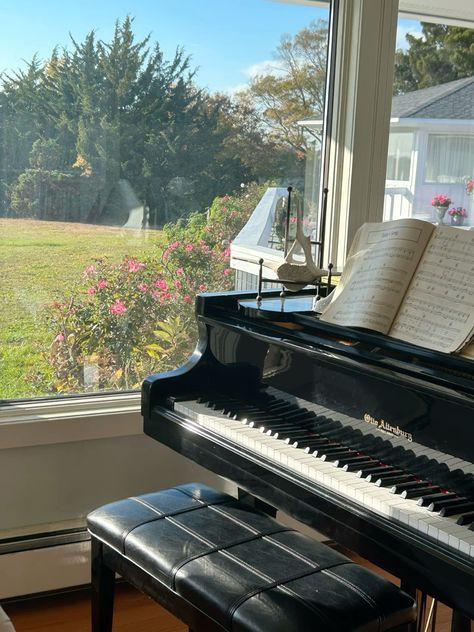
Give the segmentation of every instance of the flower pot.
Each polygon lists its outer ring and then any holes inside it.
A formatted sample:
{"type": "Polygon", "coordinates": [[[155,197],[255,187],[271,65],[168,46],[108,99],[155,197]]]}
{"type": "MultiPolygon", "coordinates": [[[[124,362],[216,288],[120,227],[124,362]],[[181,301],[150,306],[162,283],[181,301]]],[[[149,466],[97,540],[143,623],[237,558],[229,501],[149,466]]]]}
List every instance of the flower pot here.
{"type": "Polygon", "coordinates": [[[439,206],[435,208],[437,216],[438,221],[441,225],[443,222],[443,220],[448,208],[448,206],[439,206]]]}
{"type": "Polygon", "coordinates": [[[452,216],[451,219],[451,225],[456,226],[463,226],[465,217],[461,216],[452,216]]]}

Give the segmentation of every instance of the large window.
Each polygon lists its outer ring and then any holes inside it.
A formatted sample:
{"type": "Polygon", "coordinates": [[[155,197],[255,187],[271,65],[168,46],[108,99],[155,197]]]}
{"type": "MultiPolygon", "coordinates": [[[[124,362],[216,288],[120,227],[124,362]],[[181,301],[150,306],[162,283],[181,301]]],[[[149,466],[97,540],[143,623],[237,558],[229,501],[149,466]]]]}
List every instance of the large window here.
{"type": "MultiPolygon", "coordinates": [[[[0,95],[0,400],[139,388],[144,375],[181,364],[195,345],[194,299],[197,292],[232,289],[233,276],[229,266],[229,245],[270,185],[298,187],[304,196],[305,159],[311,145],[299,121],[323,116],[329,2],[311,5],[260,0],[203,0],[198,3],[138,0],[126,6],[103,2],[99,13],[91,2],[61,5],[18,0],[2,18],[0,29],[2,45],[0,95]]],[[[311,201],[318,199],[312,186],[311,201]]]]}
{"type": "Polygon", "coordinates": [[[410,132],[393,132],[389,138],[389,143],[387,163],[387,180],[400,181],[408,181],[410,177],[410,170],[412,154],[413,140],[413,134],[410,132]]]}
{"type": "Polygon", "coordinates": [[[472,176],[470,167],[472,166],[474,153],[474,136],[444,135],[431,134],[428,138],[428,146],[426,168],[426,181],[438,183],[464,183],[472,176]]]}

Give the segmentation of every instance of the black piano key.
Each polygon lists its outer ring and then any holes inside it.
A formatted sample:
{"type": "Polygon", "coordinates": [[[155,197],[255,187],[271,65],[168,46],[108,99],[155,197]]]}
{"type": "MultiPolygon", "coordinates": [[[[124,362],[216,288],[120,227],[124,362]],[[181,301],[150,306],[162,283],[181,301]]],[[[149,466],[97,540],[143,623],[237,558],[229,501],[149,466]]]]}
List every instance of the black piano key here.
{"type": "Polygon", "coordinates": [[[366,476],[376,474],[388,472],[392,472],[393,468],[387,465],[382,465],[378,464],[373,466],[364,467],[357,471],[357,476],[361,478],[365,478],[366,476]]]}
{"type": "Polygon", "coordinates": [[[434,494],[438,492],[440,488],[436,486],[428,486],[420,488],[416,487],[415,488],[407,489],[401,492],[401,497],[407,499],[415,498],[419,498],[425,495],[430,494],[434,494]]]}
{"type": "Polygon", "coordinates": [[[296,441],[298,447],[308,453],[317,450],[327,447],[335,445],[333,442],[327,441],[310,440],[306,439],[301,439],[303,440],[296,441]]]}
{"type": "Polygon", "coordinates": [[[448,506],[444,506],[440,511],[440,516],[447,517],[462,513],[463,512],[474,510],[474,502],[466,500],[465,502],[455,503],[448,506]]]}
{"type": "MultiPolygon", "coordinates": [[[[428,510],[434,512],[440,511],[445,507],[449,507],[459,505],[465,503],[467,499],[455,495],[455,498],[442,499],[434,500],[426,506],[428,510]]],[[[447,496],[447,494],[444,495],[447,496]]]]}
{"type": "Polygon", "coordinates": [[[350,456],[350,455],[355,453],[349,450],[339,450],[341,451],[333,452],[327,452],[327,451],[323,454],[320,457],[322,461],[329,461],[327,462],[335,461],[339,458],[342,458],[346,456],[350,456]]]}
{"type": "Polygon", "coordinates": [[[389,476],[384,478],[376,477],[375,485],[379,487],[391,487],[396,484],[400,484],[404,482],[413,481],[413,476],[409,474],[399,475],[389,476]]]}
{"type": "Polygon", "coordinates": [[[345,455],[347,452],[347,448],[340,444],[335,443],[332,443],[321,446],[320,448],[314,450],[313,454],[319,458],[321,458],[324,454],[328,455],[336,453],[339,454],[343,452],[345,455]]]}
{"type": "Polygon", "coordinates": [[[458,496],[454,493],[450,492],[443,492],[439,493],[431,493],[421,496],[416,503],[420,506],[427,506],[440,500],[447,500],[451,498],[455,498],[458,496]]]}
{"type": "MultiPolygon", "coordinates": [[[[423,480],[413,480],[404,482],[394,485],[390,490],[391,493],[398,494],[402,492],[407,489],[422,489],[430,486],[430,482],[423,480]]],[[[437,488],[437,492],[438,490],[441,488],[437,488]]]]}
{"type": "Polygon", "coordinates": [[[373,461],[366,461],[368,462],[354,463],[349,463],[345,464],[342,468],[344,471],[353,472],[358,472],[362,466],[363,467],[369,466],[375,462],[373,461]]]}
{"type": "Polygon", "coordinates": [[[354,451],[353,454],[346,457],[342,457],[335,462],[336,467],[343,467],[347,464],[358,464],[360,470],[361,466],[368,465],[370,462],[365,455],[361,455],[354,451]]]}
{"type": "Polygon", "coordinates": [[[375,472],[369,473],[366,477],[367,482],[375,482],[376,480],[383,479],[389,477],[404,475],[405,471],[390,467],[380,472],[375,472]]]}
{"type": "Polygon", "coordinates": [[[327,439],[309,438],[305,439],[307,440],[302,441],[302,446],[304,446],[304,449],[310,449],[317,448],[323,446],[335,445],[335,443],[327,439]]]}
{"type": "Polygon", "coordinates": [[[474,524],[474,512],[470,512],[459,516],[460,517],[456,520],[456,524],[463,526],[468,525],[474,524]]]}

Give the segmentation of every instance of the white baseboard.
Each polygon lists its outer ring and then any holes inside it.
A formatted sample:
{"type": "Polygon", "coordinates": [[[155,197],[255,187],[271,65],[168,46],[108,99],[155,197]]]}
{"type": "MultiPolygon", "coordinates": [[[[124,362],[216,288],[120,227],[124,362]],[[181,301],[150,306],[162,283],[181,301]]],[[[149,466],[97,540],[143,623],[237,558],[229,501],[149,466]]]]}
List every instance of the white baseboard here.
{"type": "Polygon", "coordinates": [[[90,541],[77,543],[6,554],[0,556],[0,601],[8,598],[56,590],[90,583],[90,541]]]}

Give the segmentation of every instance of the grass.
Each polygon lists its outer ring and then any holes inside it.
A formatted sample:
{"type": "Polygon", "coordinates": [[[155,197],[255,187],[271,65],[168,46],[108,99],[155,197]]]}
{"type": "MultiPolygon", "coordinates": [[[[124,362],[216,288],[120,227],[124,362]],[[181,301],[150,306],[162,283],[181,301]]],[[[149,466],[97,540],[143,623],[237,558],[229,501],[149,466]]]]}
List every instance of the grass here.
{"type": "Polygon", "coordinates": [[[0,218],[0,399],[24,398],[45,395],[45,385],[37,378],[40,372],[47,375],[48,365],[43,355],[52,341],[52,335],[42,322],[41,313],[45,306],[55,300],[64,300],[81,277],[84,269],[98,257],[106,257],[113,261],[119,261],[126,255],[139,258],[145,254],[161,249],[161,233],[157,231],[145,231],[72,223],[0,218]]]}

